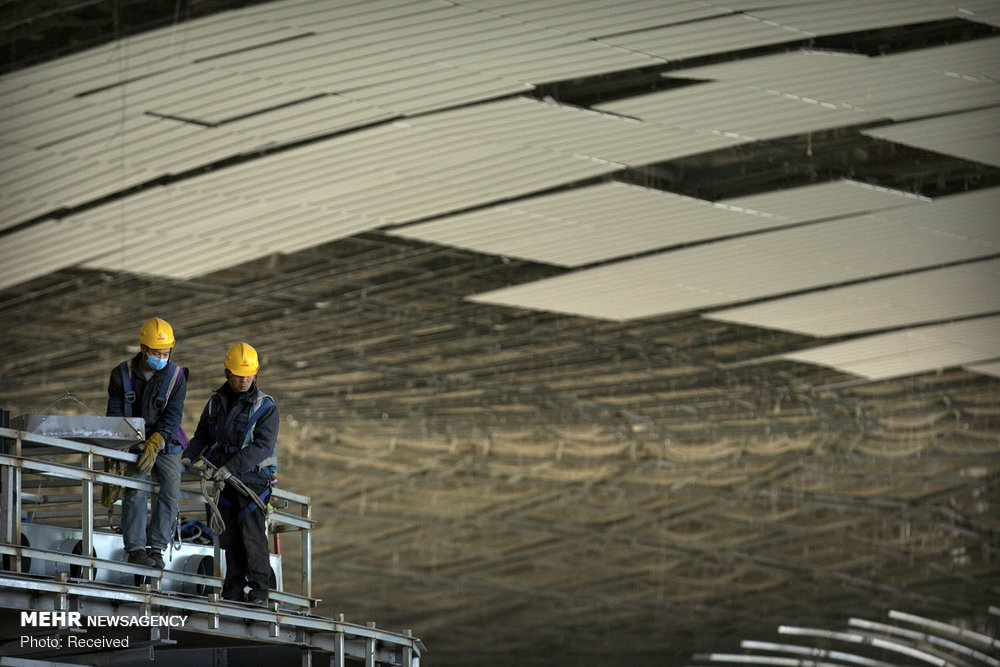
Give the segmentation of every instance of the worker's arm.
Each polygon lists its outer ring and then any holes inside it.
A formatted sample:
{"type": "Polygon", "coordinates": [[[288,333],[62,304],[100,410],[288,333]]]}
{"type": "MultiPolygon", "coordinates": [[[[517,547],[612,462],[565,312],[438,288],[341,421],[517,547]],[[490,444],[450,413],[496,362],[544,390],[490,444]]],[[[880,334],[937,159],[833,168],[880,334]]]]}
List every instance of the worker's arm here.
{"type": "Polygon", "coordinates": [[[108,387],[108,399],[106,411],[106,416],[124,416],[124,389],[120,371],[118,366],[115,366],[110,375],[108,387]]]}
{"type": "Polygon", "coordinates": [[[208,450],[215,443],[215,438],[212,433],[213,429],[212,419],[210,407],[213,400],[217,400],[214,395],[209,400],[204,407],[200,417],[194,434],[191,438],[188,446],[185,451],[184,457],[194,462],[208,450]]]}

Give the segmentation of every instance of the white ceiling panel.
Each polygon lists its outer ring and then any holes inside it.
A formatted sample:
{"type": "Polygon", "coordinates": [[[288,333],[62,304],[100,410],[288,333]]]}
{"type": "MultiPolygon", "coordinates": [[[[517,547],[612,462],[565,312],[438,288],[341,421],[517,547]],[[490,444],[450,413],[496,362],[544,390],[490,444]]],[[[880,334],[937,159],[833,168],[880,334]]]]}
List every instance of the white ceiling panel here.
{"type": "MultiPolygon", "coordinates": [[[[491,13],[476,11],[466,7],[425,2],[417,20],[397,7],[394,14],[356,17],[362,24],[325,19],[309,26],[317,35],[260,49],[243,56],[238,54],[212,61],[221,66],[280,79],[288,83],[305,83],[320,90],[344,93],[352,81],[363,81],[358,75],[371,67],[383,72],[394,72],[401,68],[434,64],[453,67],[486,78],[500,78],[525,84],[563,78],[572,74],[583,75],[649,65],[662,60],[575,35],[491,13]]],[[[326,16],[337,9],[329,8],[323,11],[326,16]]]]}
{"type": "Polygon", "coordinates": [[[967,364],[963,366],[966,370],[978,373],[1000,378],[1000,360],[991,362],[972,364],[967,364]]]}
{"type": "Polygon", "coordinates": [[[936,325],[871,336],[782,355],[785,359],[829,367],[872,380],[879,380],[933,371],[983,361],[992,361],[1000,356],[1000,317],[994,316],[940,325],[936,325]]]}
{"type": "Polygon", "coordinates": [[[60,59],[10,73],[0,79],[0,98],[9,87],[16,89],[23,85],[63,91],[71,96],[112,86],[189,64],[197,60],[207,60],[229,52],[242,51],[302,34],[300,29],[260,21],[239,12],[226,12],[185,22],[179,25],[143,33],[76,54],[71,58],[60,59]]]}
{"type": "MultiPolygon", "coordinates": [[[[879,58],[892,66],[921,71],[926,70],[936,74],[996,84],[1000,81],[1000,37],[989,37],[947,45],[921,49],[916,49],[888,55],[879,58]]],[[[1000,12],[1000,6],[993,0],[987,0],[993,7],[996,12],[1000,12]]]]}
{"type": "Polygon", "coordinates": [[[932,54],[909,62],[904,55],[874,58],[817,51],[800,51],[670,72],[672,76],[714,79],[766,91],[809,104],[867,111],[872,114],[897,119],[912,118],[939,113],[953,112],[1000,104],[1000,87],[988,76],[957,76],[955,72],[983,72],[987,66],[983,63],[985,51],[999,54],[1000,37],[932,49],[944,65],[936,66],[932,54]]]}
{"type": "Polygon", "coordinates": [[[785,220],[766,213],[739,211],[705,201],[620,183],[606,183],[593,186],[519,201],[395,230],[395,235],[501,255],[572,267],[659,248],[782,225],[785,220]]]}
{"type": "Polygon", "coordinates": [[[46,221],[3,237],[3,260],[0,264],[0,290],[69,266],[73,266],[122,246],[135,243],[141,246],[151,238],[150,234],[140,227],[125,227],[118,225],[109,228],[76,221],[46,221]]]}
{"type": "Polygon", "coordinates": [[[827,337],[907,326],[945,319],[963,318],[1000,311],[1000,260],[990,260],[933,270],[842,287],[705,314],[705,318],[773,329],[778,329],[822,337],[827,337]]]}
{"type": "Polygon", "coordinates": [[[880,116],[857,110],[830,105],[812,104],[763,90],[740,87],[727,82],[713,82],[688,86],[597,105],[598,109],[641,119],[645,121],[672,127],[714,132],[748,141],[770,139],[809,131],[867,123],[878,120],[880,116]]]}
{"type": "Polygon", "coordinates": [[[849,180],[838,180],[793,188],[770,191],[758,194],[722,200],[718,203],[739,209],[764,212],[784,218],[791,222],[809,221],[877,211],[902,206],[910,206],[929,202],[929,198],[849,180]]]}
{"type": "Polygon", "coordinates": [[[904,123],[865,130],[864,134],[889,141],[996,166],[1000,165],[1000,107],[904,123]]]}
{"type": "Polygon", "coordinates": [[[755,18],[816,35],[827,35],[867,30],[878,28],[954,18],[956,14],[954,9],[931,2],[902,1],[881,3],[874,3],[869,0],[829,0],[825,2],[789,3],[751,10],[755,18]]]}
{"type": "MultiPolygon", "coordinates": [[[[407,3],[282,3],[226,13],[156,31],[0,77],[4,113],[0,128],[0,142],[51,149],[63,158],[40,154],[28,169],[17,171],[17,183],[3,182],[3,212],[14,217],[7,226],[56,209],[79,205],[156,178],[185,172],[258,149],[365,125],[403,114],[414,114],[530,90],[534,81],[590,74],[650,64],[650,57],[557,30],[458,5],[419,0],[407,3]],[[88,183],[77,183],[71,165],[94,165],[97,170],[88,183]],[[40,168],[48,158],[52,170],[40,168]]],[[[616,144],[617,137],[602,136],[605,149],[618,145],[634,161],[654,160],[732,145],[731,138],[677,131],[652,142],[653,131],[628,132],[631,143],[616,144]]]]}
{"type": "Polygon", "coordinates": [[[807,39],[816,36],[811,33],[757,19],[744,14],[732,14],[709,19],[629,32],[603,38],[609,43],[635,51],[673,61],[736,50],[807,39]]]}
{"type": "Polygon", "coordinates": [[[972,21],[1000,27],[1000,8],[994,0],[979,0],[975,2],[961,2],[955,3],[960,17],[972,21]]]}
{"type": "Polygon", "coordinates": [[[995,210],[1000,204],[1000,190],[995,189],[951,197],[929,204],[764,233],[602,266],[470,297],[479,302],[621,320],[673,313],[744,301],[989,255],[1000,250],[1000,226],[995,224],[995,210]]]}
{"type": "Polygon", "coordinates": [[[150,266],[147,257],[127,243],[85,264],[87,268],[159,275],[179,279],[185,279],[279,252],[290,252],[372,228],[366,220],[349,221],[324,209],[262,201],[250,202],[234,197],[207,197],[177,188],[164,188],[119,204],[117,210],[81,215],[81,219],[102,228],[113,228],[116,217],[129,227],[146,226],[159,230],[157,237],[162,246],[156,266],[150,266]],[[193,222],[200,216],[202,223],[193,222]]]}
{"type": "Polygon", "coordinates": [[[113,110],[106,107],[95,105],[88,100],[65,99],[60,93],[46,91],[3,110],[0,116],[0,135],[4,142],[15,143],[36,148],[48,147],[66,139],[97,130],[114,126],[123,122],[120,108],[113,110]]]}
{"type": "Polygon", "coordinates": [[[132,113],[153,114],[195,121],[205,124],[218,124],[232,117],[244,115],[309,97],[314,93],[304,88],[250,77],[202,64],[191,64],[90,95],[86,99],[107,109],[116,109],[123,99],[132,113]]]}
{"type": "Polygon", "coordinates": [[[679,23],[729,13],[725,9],[699,1],[674,1],[668,4],[658,0],[629,0],[612,4],[599,0],[532,0],[511,2],[490,0],[462,0],[463,5],[538,25],[585,36],[589,38],[600,38],[622,32],[627,32],[670,23],[679,23]]]}
{"type": "Polygon", "coordinates": [[[226,124],[225,132],[253,137],[258,145],[278,144],[320,136],[385,120],[395,116],[394,112],[336,95],[326,95],[286,107],[239,119],[226,124]]]}
{"type": "MultiPolygon", "coordinates": [[[[547,81],[586,76],[808,36],[775,21],[724,13],[760,7],[755,0],[724,6],[692,1],[664,4],[650,0],[628,0],[612,7],[593,0],[553,3],[546,0],[472,0],[467,4],[433,0],[311,1],[274,2],[222,13],[144,34],[0,77],[0,146],[20,145],[0,167],[0,210],[5,228],[47,212],[86,204],[138,185],[267,148],[355,128],[407,114],[420,114],[524,91],[547,81]]],[[[910,114],[943,105],[991,103],[997,88],[982,39],[967,50],[939,51],[931,61],[907,53],[892,59],[838,58],[799,58],[791,70],[767,65],[737,81],[686,87],[633,100],[632,109],[611,104],[597,112],[521,99],[414,117],[404,124],[355,132],[190,179],[169,188],[181,229],[199,224],[197,206],[179,206],[188,196],[223,206],[219,220],[232,227],[245,223],[241,207],[255,220],[272,215],[283,221],[274,232],[292,243],[295,215],[311,221],[297,238],[328,240],[351,230],[399,224],[474,207],[605,174],[620,168],[691,155],[745,142],[887,117],[881,106],[864,107],[851,96],[864,86],[877,86],[883,108],[905,103],[910,114]],[[922,86],[916,98],[892,97],[895,81],[922,86]],[[809,94],[835,92],[836,103],[809,94]],[[947,84],[922,85],[921,78],[947,84]]],[[[522,251],[572,263],[707,238],[742,226],[710,223],[723,209],[694,208],[666,232],[651,219],[633,219],[645,232],[614,243],[596,233],[593,247],[553,254],[558,237],[522,251]],[[702,219],[699,232],[686,232],[683,222],[702,219]]],[[[118,201],[69,218],[96,227],[125,225],[118,201]]],[[[801,15],[831,21],[847,20],[849,3],[812,3],[801,15]]],[[[569,208],[517,211],[518,216],[564,217],[590,225],[589,211],[569,208]]],[[[744,203],[730,203],[722,218],[763,220],[744,203]]],[[[206,240],[204,266],[214,265],[216,255],[206,240]]],[[[252,256],[259,248],[251,244],[240,257],[252,256]]]]}
{"type": "Polygon", "coordinates": [[[405,120],[418,129],[445,132],[457,138],[531,147],[542,147],[571,155],[578,155],[634,166],[712,150],[741,143],[743,139],[724,136],[718,132],[668,128],[615,115],[595,112],[576,107],[523,98],[516,98],[405,120]]]}
{"type": "Polygon", "coordinates": [[[366,30],[376,30],[386,22],[403,18],[414,23],[433,20],[436,14],[451,7],[451,3],[436,3],[423,0],[374,0],[333,2],[329,0],[294,0],[283,2],[266,3],[246,8],[242,11],[246,16],[261,20],[279,23],[303,29],[326,26],[324,32],[339,27],[349,28],[360,33],[366,30]]]}
{"type": "Polygon", "coordinates": [[[170,228],[177,238],[185,240],[183,256],[153,265],[141,260],[138,247],[123,246],[128,251],[91,262],[92,267],[163,274],[183,279],[218,268],[225,255],[217,252],[238,228],[241,238],[260,238],[261,242],[241,241],[230,255],[230,265],[275,252],[289,252],[388,224],[406,222],[601,174],[619,168],[613,164],[536,148],[458,140],[445,130],[423,130],[397,122],[268,156],[190,179],[181,184],[149,191],[73,216],[91,225],[106,227],[139,224],[170,228]]]}

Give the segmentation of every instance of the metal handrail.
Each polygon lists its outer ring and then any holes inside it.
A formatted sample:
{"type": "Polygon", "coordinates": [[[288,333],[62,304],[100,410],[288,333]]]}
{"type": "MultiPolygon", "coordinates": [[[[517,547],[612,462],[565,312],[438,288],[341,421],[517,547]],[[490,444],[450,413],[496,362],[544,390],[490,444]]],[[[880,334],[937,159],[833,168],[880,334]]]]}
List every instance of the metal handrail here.
{"type": "MultiPolygon", "coordinates": [[[[81,555],[20,547],[21,529],[22,472],[27,471],[82,484],[80,517],[83,553],[91,554],[94,532],[94,483],[103,483],[155,493],[159,483],[94,469],[94,456],[135,464],[139,455],[127,451],[8,428],[0,428],[0,442],[11,442],[7,452],[0,454],[0,477],[3,481],[2,508],[3,531],[0,535],[0,552],[13,558],[13,570],[19,570],[22,557],[56,560],[83,567],[84,579],[93,579],[95,568],[153,577],[148,568],[81,555]],[[34,458],[23,450],[25,443],[47,447],[46,454],[67,455],[82,455],[83,465],[34,458]]],[[[300,515],[275,510],[271,514],[272,521],[302,533],[302,596],[287,594],[290,602],[306,600],[313,606],[316,601],[312,599],[311,534],[316,525],[311,516],[311,501],[308,496],[274,488],[273,497],[301,505],[300,515]]],[[[219,588],[219,578],[172,572],[163,577],[219,588]]],[[[181,487],[180,498],[204,503],[203,494],[181,487]]],[[[218,541],[216,537],[216,563],[220,563],[218,541]]],[[[60,501],[69,501],[71,496],[60,496],[60,501]]]]}

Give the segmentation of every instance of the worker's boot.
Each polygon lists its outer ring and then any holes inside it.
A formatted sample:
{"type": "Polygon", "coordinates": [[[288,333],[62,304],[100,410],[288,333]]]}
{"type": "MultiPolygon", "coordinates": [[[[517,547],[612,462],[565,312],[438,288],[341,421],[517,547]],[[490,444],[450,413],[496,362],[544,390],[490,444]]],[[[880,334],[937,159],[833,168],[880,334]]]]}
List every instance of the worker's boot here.
{"type": "Polygon", "coordinates": [[[137,549],[129,552],[127,562],[134,565],[139,565],[147,567],[158,567],[155,560],[148,555],[145,549],[137,549]]]}
{"type": "Polygon", "coordinates": [[[165,567],[165,563],[162,555],[162,551],[159,549],[150,547],[146,552],[148,556],[153,562],[152,567],[155,567],[159,569],[163,569],[165,567]]]}

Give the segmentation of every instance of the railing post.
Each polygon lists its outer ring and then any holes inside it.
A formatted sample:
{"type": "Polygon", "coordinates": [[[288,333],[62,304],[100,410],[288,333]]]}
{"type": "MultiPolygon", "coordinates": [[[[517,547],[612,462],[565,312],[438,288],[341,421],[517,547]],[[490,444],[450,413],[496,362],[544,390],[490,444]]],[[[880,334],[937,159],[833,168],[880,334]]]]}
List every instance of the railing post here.
{"type": "MultiPolygon", "coordinates": [[[[87,452],[83,457],[83,466],[89,476],[82,481],[81,508],[81,529],[82,533],[81,542],[81,554],[89,558],[94,554],[93,545],[94,514],[93,501],[94,484],[93,479],[89,474],[93,472],[94,456],[92,452],[87,452]]],[[[86,580],[93,580],[95,573],[93,568],[89,566],[82,569],[82,577],[86,580]]]]}
{"type": "MultiPolygon", "coordinates": [[[[342,624],[340,625],[335,633],[335,662],[333,663],[333,667],[345,667],[345,635],[342,624]]],[[[339,613],[338,618],[340,623],[344,623],[344,613],[339,613]]]]}
{"type": "MultiPolygon", "coordinates": [[[[12,513],[14,496],[13,491],[13,466],[4,465],[0,467],[0,539],[5,544],[14,546],[13,539],[14,522],[12,513]]],[[[4,454],[12,454],[12,440],[5,438],[0,438],[0,451],[4,454]]],[[[9,427],[9,414],[7,410],[0,409],[0,427],[5,428],[9,427]]]]}
{"type": "MultiPolygon", "coordinates": [[[[308,598],[312,598],[311,571],[311,529],[307,528],[301,529],[302,541],[302,596],[308,598]]],[[[311,505],[307,502],[303,504],[302,515],[304,519],[311,521],[311,505]]]]}
{"type": "MultiPolygon", "coordinates": [[[[14,547],[21,547],[21,485],[22,471],[18,464],[2,466],[2,473],[0,477],[3,489],[0,498],[2,504],[3,528],[2,538],[4,543],[14,547]]],[[[20,458],[22,447],[20,435],[13,439],[4,439],[2,448],[4,452],[15,458],[20,458]]],[[[19,552],[9,556],[9,571],[20,572],[22,568],[22,558],[19,552]]],[[[3,417],[4,422],[8,421],[8,414],[4,410],[3,417]]]]}

